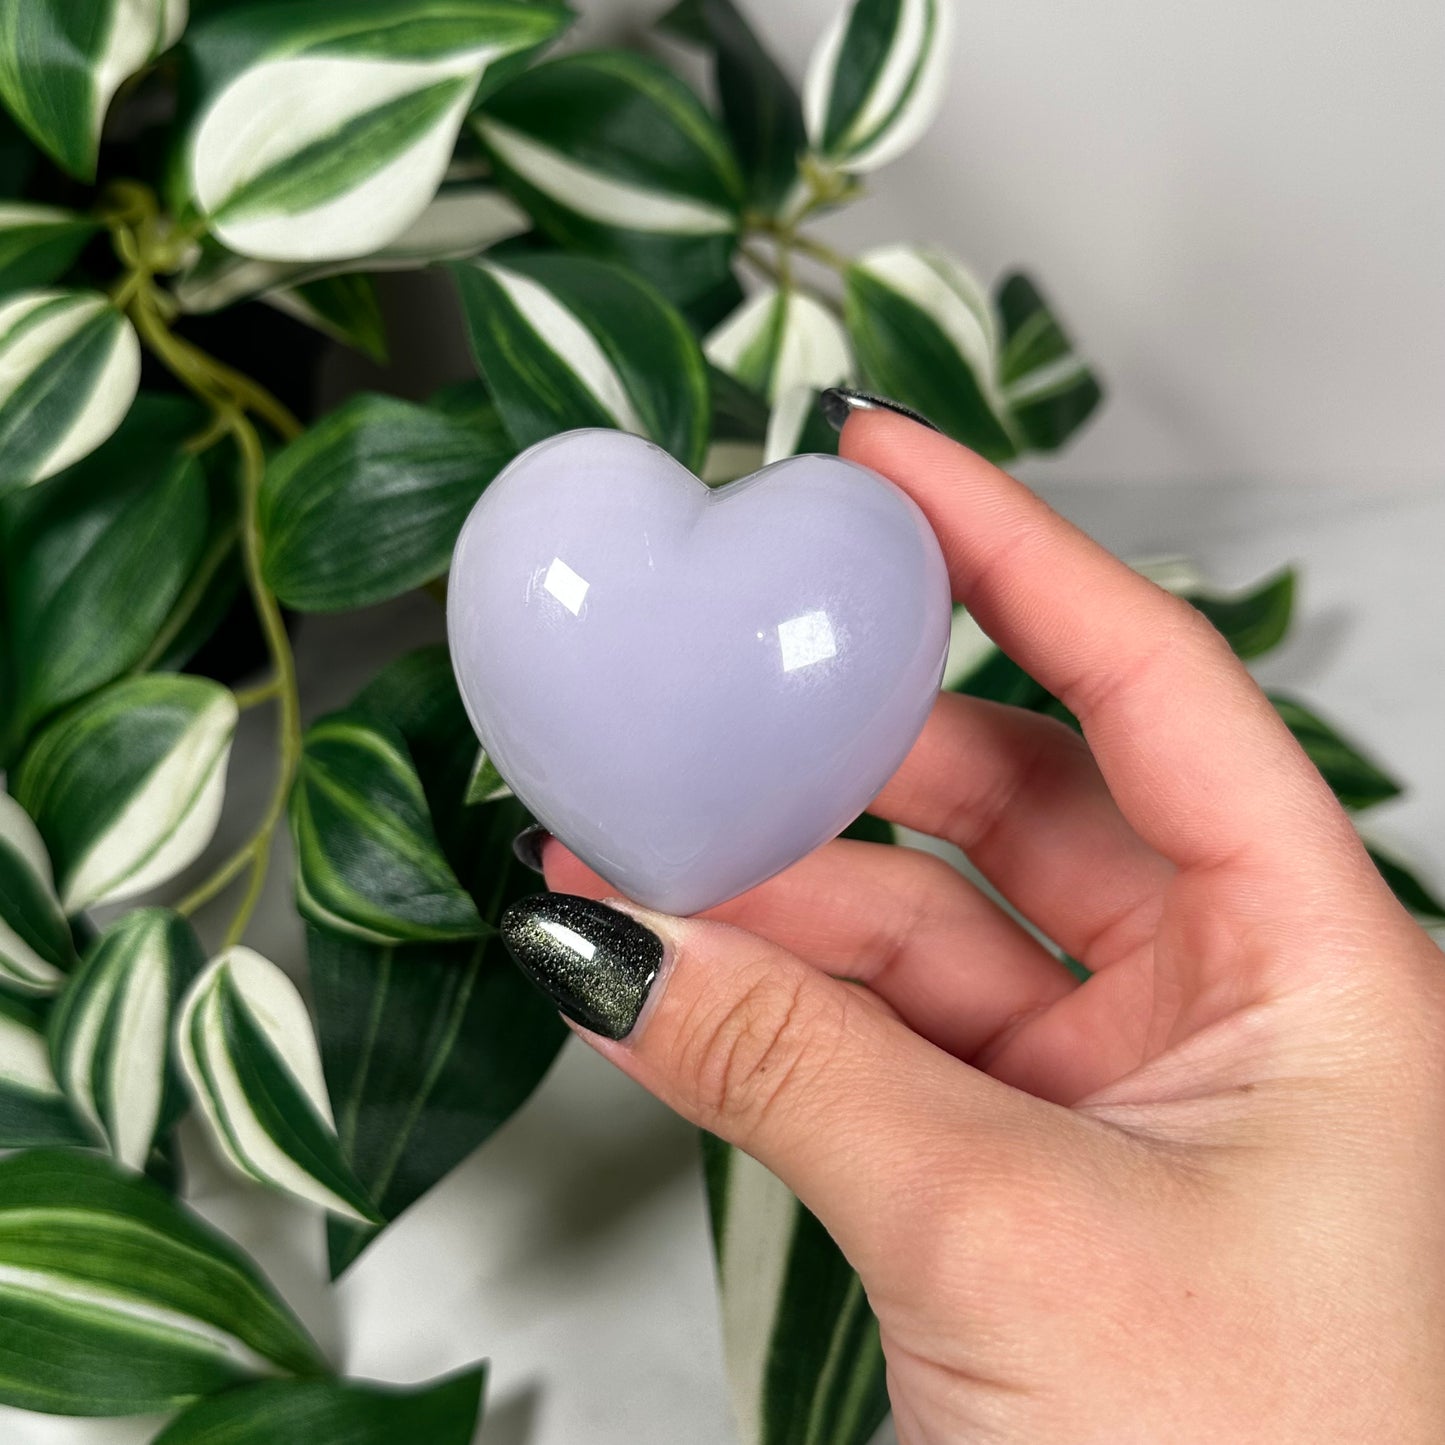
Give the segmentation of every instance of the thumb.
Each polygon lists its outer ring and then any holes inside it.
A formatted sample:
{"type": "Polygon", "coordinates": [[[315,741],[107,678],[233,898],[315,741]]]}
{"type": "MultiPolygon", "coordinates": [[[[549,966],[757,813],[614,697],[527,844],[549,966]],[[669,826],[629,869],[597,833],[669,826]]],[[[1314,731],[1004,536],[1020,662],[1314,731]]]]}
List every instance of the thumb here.
{"type": "Polygon", "coordinates": [[[929,1227],[926,1210],[943,1207],[964,1168],[972,1180],[1015,1178],[1053,1108],[967,1066],[914,1033],[863,988],[828,976],[766,940],[719,921],[662,915],[616,899],[607,904],[573,895],[549,892],[513,904],[502,920],[502,937],[520,966],[553,1000],[586,1041],[683,1116],[745,1150],[781,1178],[830,1231],[858,1270],[897,1267],[896,1244],[929,1227]]]}

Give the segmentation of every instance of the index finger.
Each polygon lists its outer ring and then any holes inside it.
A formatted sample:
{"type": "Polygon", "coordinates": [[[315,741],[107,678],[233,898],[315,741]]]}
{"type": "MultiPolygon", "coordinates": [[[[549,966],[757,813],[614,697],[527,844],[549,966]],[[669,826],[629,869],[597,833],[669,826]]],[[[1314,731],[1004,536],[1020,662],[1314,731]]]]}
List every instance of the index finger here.
{"type": "Polygon", "coordinates": [[[1120,809],[1144,840],[1181,867],[1209,867],[1250,855],[1320,858],[1322,841],[1348,837],[1351,856],[1360,850],[1351,824],[1274,709],[1218,633],[1197,610],[1133,571],[1007,474],[950,439],[901,416],[871,409],[852,413],[843,432],[840,454],[873,468],[906,490],[926,514],[942,546],[955,596],[1001,648],[1075,713],[1120,809]]]}

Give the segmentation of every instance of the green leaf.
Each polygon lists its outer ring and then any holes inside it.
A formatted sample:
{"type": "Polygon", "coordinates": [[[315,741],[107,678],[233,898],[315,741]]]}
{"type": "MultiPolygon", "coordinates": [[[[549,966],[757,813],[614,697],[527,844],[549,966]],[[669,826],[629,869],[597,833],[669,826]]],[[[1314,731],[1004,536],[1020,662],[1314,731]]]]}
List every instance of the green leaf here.
{"type": "Polygon", "coordinates": [[[1184,595],[1224,636],[1239,658],[1248,660],[1261,656],[1279,644],[1286,634],[1292,614],[1297,577],[1293,568],[1285,568],[1250,589],[1229,596],[1190,591],[1184,595]]]}
{"type": "Polygon", "coordinates": [[[817,153],[841,170],[853,173],[871,171],[897,158],[920,138],[935,118],[945,92],[950,56],[952,8],[948,0],[856,0],[820,37],[808,66],[803,101],[807,132],[817,153]]]}
{"type": "Polygon", "coordinates": [[[1368,850],[1370,857],[1397,898],[1416,918],[1427,925],[1445,923],[1445,904],[1438,895],[1432,893],[1418,877],[1402,863],[1374,845],[1369,845],[1368,850]]]}
{"type": "Polygon", "coordinates": [[[36,994],[55,993],[77,960],[70,928],[56,894],[51,862],[40,834],[26,810],[12,797],[0,789],[0,980],[9,988],[36,994]]]}
{"type": "MultiPolygon", "coordinates": [[[[519,1107],[543,1076],[568,1034],[553,1007],[516,969],[495,933],[475,944],[380,947],[313,928],[309,938],[311,974],[324,1062],[346,1155],[388,1220],[394,1218],[455,1167],[519,1107]]],[[[402,733],[418,766],[442,846],[491,926],[513,901],[537,890],[537,878],[512,855],[511,838],[532,820],[515,799],[468,805],[463,798],[477,743],[458,694],[445,647],[433,647],[401,657],[358,696],[353,707],[386,719],[402,733]]],[[[339,1275],[376,1233],[331,1221],[331,1270],[339,1275]]]]}
{"type": "Polygon", "coordinates": [[[739,233],[744,187],[734,158],[717,123],[682,82],[657,62],[629,52],[583,51],[534,66],[486,100],[474,124],[495,166],[497,178],[549,238],[567,248],[631,266],[674,301],[687,301],[712,288],[726,275],[739,233]]]}
{"type": "Polygon", "coordinates": [[[22,756],[13,780],[16,796],[36,822],[54,861],[62,907],[71,914],[97,903],[133,897],[173,877],[200,855],[214,831],[224,796],[226,764],[237,717],[236,701],[228,690],[209,680],[191,676],[147,675],[116,681],[57,717],[38,732],[22,756]]]}
{"type": "Polygon", "coordinates": [[[890,823],[869,813],[864,812],[846,828],[840,836],[860,841],[887,844],[896,843],[895,827],[890,823]]]}
{"type": "Polygon", "coordinates": [[[261,494],[261,526],[265,543],[264,574],[283,602],[302,611],[328,611],[367,606],[414,588],[446,571],[460,526],[480,493],[515,451],[493,408],[477,408],[467,422],[400,399],[368,394],[353,398],[271,459],[261,494]]]}
{"type": "Polygon", "coordinates": [[[479,748],[473,769],[468,779],[464,799],[467,805],[494,801],[510,793],[510,789],[485,752],[479,748]]]}
{"type": "Polygon", "coordinates": [[[271,306],[379,364],[386,362],[388,349],[384,319],[374,281],[366,274],[351,273],[324,277],[267,292],[264,298],[271,306]]]}
{"type": "Polygon", "coordinates": [[[997,335],[986,295],[965,269],[945,253],[932,248],[895,245],[865,253],[847,270],[845,281],[845,314],[848,333],[863,371],[876,390],[920,412],[948,434],[994,461],[1005,461],[1017,454],[1018,446],[1005,421],[1006,409],[997,387],[997,335]]]}
{"type": "Polygon", "coordinates": [[[300,912],[314,923],[373,942],[446,942],[472,938],[489,931],[443,854],[432,824],[425,795],[403,736],[387,721],[353,711],[333,714],[312,726],[305,736],[301,765],[291,799],[291,819],[297,859],[297,893],[300,912]]]}
{"type": "Polygon", "coordinates": [[[1400,795],[1401,786],[1326,723],[1295,700],[1271,692],[1270,700],[1344,807],[1353,810],[1361,810],[1400,795]]]}
{"type": "Polygon", "coordinates": [[[120,1164],[143,1171],[155,1145],[177,1120],[185,1103],[171,1054],[172,1023],[182,994],[205,963],[204,955],[188,922],[165,908],[148,908],[127,913],[93,944],[52,1010],[49,1025],[50,1050],[55,1073],[76,1112],[120,1164]]]}
{"type": "Polygon", "coordinates": [[[44,1012],[34,1005],[0,991],[0,1150],[44,1146],[74,1147],[87,1145],[88,1137],[72,1113],[52,1071],[46,1044],[44,1012]]]}
{"type": "Polygon", "coordinates": [[[164,1429],[152,1445],[355,1445],[471,1445],[480,1415],[486,1366],[477,1367],[424,1385],[397,1387],[345,1380],[277,1381],[246,1386],[196,1404],[164,1429]]]}
{"type": "Polygon", "coordinates": [[[154,643],[203,553],[211,507],[199,464],[182,447],[205,423],[201,411],[179,397],[142,396],[112,439],[43,486],[17,494],[0,518],[0,552],[13,627],[15,690],[10,727],[20,739],[45,715],[136,667],[154,643]]]}
{"type": "Polygon", "coordinates": [[[566,429],[590,426],[615,427],[649,437],[696,472],[706,453],[709,409],[708,375],[700,348],[679,313],[643,279],[619,267],[585,257],[539,254],[509,256],[505,265],[490,261],[453,263],[465,310],[473,352],[513,441],[521,448],[566,429]]]}
{"type": "Polygon", "coordinates": [[[1069,339],[1030,277],[1015,272],[1000,284],[997,303],[1003,335],[999,380],[1014,424],[1031,448],[1041,451],[1057,450],[1093,414],[1104,394],[1095,376],[1073,349],[1069,339]]]}
{"type": "Polygon", "coordinates": [[[768,286],[760,289],[705,339],[703,350],[708,361],[775,405],[797,387],[811,388],[815,393],[847,381],[853,365],[843,324],[819,300],[805,292],[768,286]]]}
{"type": "Polygon", "coordinates": [[[283,1371],[306,1375],[323,1373],[327,1367],[313,1342],[254,1267],[231,1243],[144,1178],[125,1173],[98,1154],[36,1150],[0,1162],[0,1402],[45,1413],[97,1416],[167,1412],[258,1375],[283,1371]]]}
{"type": "Polygon", "coordinates": [[[177,41],[187,19],[186,0],[33,0],[0,0],[0,97],[29,136],[64,169],[80,180],[93,181],[102,127],[112,99],[123,81],[177,41]]]}
{"type": "Polygon", "coordinates": [[[798,157],[806,147],[806,134],[800,100],[790,81],[757,39],[732,0],[684,0],[657,22],[662,29],[713,51],[715,80],[725,125],[748,184],[750,203],[767,212],[777,212],[798,179],[798,157]]]}
{"type": "Polygon", "coordinates": [[[366,256],[399,238],[426,210],[444,177],[461,125],[489,64],[534,50],[558,36],[569,17],[560,7],[513,0],[298,0],[284,5],[257,3],[217,12],[194,25],[188,38],[202,99],[189,143],[189,187],[217,237],[233,252],[266,260],[303,262],[366,256]]]}
{"type": "Polygon", "coordinates": [[[368,1196],[341,1153],[310,1017],[295,985],[276,965],[246,947],[231,947],[218,956],[194,982],[183,1003],[176,1029],[180,1064],[187,1086],[221,1153],[236,1170],[258,1182],[354,1221],[369,1223],[378,1219],[368,1196]]]}
{"type": "Polygon", "coordinates": [[[977,665],[948,689],[988,700],[1037,711],[1042,710],[1052,697],[1046,689],[1003,653],[995,648],[988,652],[977,665]]]}
{"type": "Polygon", "coordinates": [[[0,302],[0,478],[0,493],[50,477],[90,453],[115,431],[135,398],[140,372],[140,344],[131,323],[102,296],[84,291],[40,291],[20,292],[0,302]]]}
{"type": "Polygon", "coordinates": [[[722,1303],[724,1344],[742,1445],[867,1445],[889,1409],[879,1330],[860,1281],[822,1225],[760,1163],[707,1134],[701,1136],[722,1303]]]}
{"type": "Polygon", "coordinates": [[[69,210],[26,202],[0,202],[0,294],[47,285],[59,279],[73,264],[86,244],[100,229],[98,223],[90,218],[69,210]]]}

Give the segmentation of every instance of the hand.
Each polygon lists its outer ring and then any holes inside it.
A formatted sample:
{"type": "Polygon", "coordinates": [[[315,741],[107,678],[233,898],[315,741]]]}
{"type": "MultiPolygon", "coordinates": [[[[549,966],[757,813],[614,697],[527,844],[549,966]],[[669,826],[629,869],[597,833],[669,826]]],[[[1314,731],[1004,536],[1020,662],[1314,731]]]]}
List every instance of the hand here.
{"type": "MultiPolygon", "coordinates": [[[[1109,555],[1009,477],[943,437],[895,414],[863,410],[846,422],[842,452],[893,479],[916,499],[941,539],[956,596],[1005,651],[1065,702],[1084,729],[961,695],[941,695],[920,740],[870,811],[959,845],[1001,894],[1095,975],[1081,986],[1029,933],[943,861],[912,849],[838,840],[709,915],[682,921],[618,903],[648,931],[593,905],[575,905],[578,932],[602,919],[594,962],[559,967],[535,947],[536,924],[566,900],[523,903],[506,927],[517,956],[577,1017],[632,1021],[651,987],[641,1024],[619,1042],[583,1030],[586,1040],[681,1114],[757,1156],[820,1217],[860,1274],[881,1326],[897,1429],[904,1444],[1441,1442],[1445,1423],[1445,959],[1391,897],[1332,795],[1241,665],[1201,616],[1109,555]]],[[[542,854],[549,888],[594,899],[612,890],[555,841],[542,854]]]]}

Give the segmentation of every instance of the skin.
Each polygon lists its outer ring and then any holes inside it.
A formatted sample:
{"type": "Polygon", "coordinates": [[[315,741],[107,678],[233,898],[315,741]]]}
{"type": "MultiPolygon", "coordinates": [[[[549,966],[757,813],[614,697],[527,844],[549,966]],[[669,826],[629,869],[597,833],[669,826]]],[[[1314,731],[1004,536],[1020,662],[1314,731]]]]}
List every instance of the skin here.
{"type": "Polygon", "coordinates": [[[1386,889],[1327,787],[1225,643],[1194,610],[1131,571],[1004,473],[952,442],[896,415],[871,410],[848,420],[841,448],[912,494],[941,538],[957,601],[1082,721],[1084,739],[1055,721],[963,696],[942,695],[915,748],[871,811],[959,845],[1004,898],[1096,975],[1081,986],[1021,927],[947,864],[916,850],[837,840],[744,896],[696,919],[670,919],[622,902],[558,842],[543,851],[549,887],[615,901],[666,941],[666,970],[637,1030],[620,1044],[580,1034],[666,1104],[761,1159],[823,1220],[860,1274],[882,1329],[897,1430],[902,1444],[1437,1442],[1445,1438],[1445,959],[1386,889]]]}

